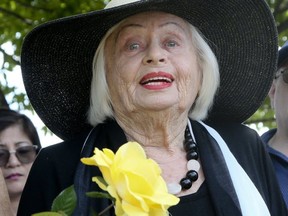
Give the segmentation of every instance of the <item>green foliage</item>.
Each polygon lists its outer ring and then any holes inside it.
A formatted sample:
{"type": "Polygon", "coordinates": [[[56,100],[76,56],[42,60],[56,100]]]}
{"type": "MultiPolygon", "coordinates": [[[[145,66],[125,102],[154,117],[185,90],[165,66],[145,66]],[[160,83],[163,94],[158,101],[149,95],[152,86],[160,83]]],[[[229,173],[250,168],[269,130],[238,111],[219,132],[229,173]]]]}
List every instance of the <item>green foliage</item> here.
{"type": "Polygon", "coordinates": [[[102,198],[113,199],[108,193],[104,192],[87,192],[86,195],[91,198],[102,198]]]}
{"type": "Polygon", "coordinates": [[[72,185],[62,191],[54,200],[52,204],[52,207],[50,212],[42,212],[31,215],[33,216],[67,216],[72,215],[73,212],[76,206],[76,200],[77,202],[76,194],[74,189],[74,185],[72,185]]]}
{"type": "MultiPolygon", "coordinates": [[[[68,216],[72,215],[76,207],[77,197],[76,198],[76,193],[73,184],[62,191],[53,201],[51,211],[41,212],[33,214],[32,216],[68,216]]],[[[113,203],[110,205],[101,212],[99,214],[96,212],[92,212],[92,215],[95,216],[105,215],[109,209],[113,207],[114,206],[113,202],[115,202],[115,200],[111,195],[106,192],[100,192],[94,191],[96,192],[88,192],[85,194],[89,197],[94,198],[99,198],[110,199],[113,203]]],[[[103,184],[108,185],[102,177],[98,176],[99,179],[104,181],[103,184]]]]}
{"type": "Polygon", "coordinates": [[[77,202],[76,194],[74,189],[74,185],[71,185],[71,186],[62,191],[55,199],[52,204],[52,209],[50,209],[54,212],[63,212],[67,215],[71,215],[73,212],[76,206],[76,200],[77,202]]]}
{"type": "Polygon", "coordinates": [[[1,93],[5,95],[13,94],[12,101],[7,102],[10,104],[14,103],[19,104],[17,109],[21,110],[25,109],[32,110],[28,97],[25,95],[17,93],[17,87],[12,87],[8,85],[6,75],[9,73],[13,73],[13,69],[20,64],[21,45],[26,34],[30,32],[34,27],[42,23],[58,18],[100,9],[104,7],[104,0],[89,0],[85,1],[73,0],[0,0],[0,33],[1,31],[0,40],[0,57],[2,53],[4,62],[0,66],[0,79],[2,80],[0,88],[1,93]],[[11,41],[13,50],[6,51],[2,46],[11,41]]]}
{"type": "Polygon", "coordinates": [[[55,212],[40,212],[42,213],[38,213],[31,215],[34,216],[68,216],[66,214],[55,212]]]}
{"type": "Polygon", "coordinates": [[[269,97],[267,96],[265,100],[259,109],[245,122],[247,125],[251,125],[254,124],[258,130],[259,130],[264,127],[271,128],[275,128],[276,126],[275,118],[273,109],[271,108],[270,101],[269,97]]]}
{"type": "Polygon", "coordinates": [[[268,3],[270,7],[274,17],[276,21],[278,31],[279,35],[279,46],[282,46],[287,39],[288,33],[288,1],[286,0],[267,0],[267,4],[268,3]]]}

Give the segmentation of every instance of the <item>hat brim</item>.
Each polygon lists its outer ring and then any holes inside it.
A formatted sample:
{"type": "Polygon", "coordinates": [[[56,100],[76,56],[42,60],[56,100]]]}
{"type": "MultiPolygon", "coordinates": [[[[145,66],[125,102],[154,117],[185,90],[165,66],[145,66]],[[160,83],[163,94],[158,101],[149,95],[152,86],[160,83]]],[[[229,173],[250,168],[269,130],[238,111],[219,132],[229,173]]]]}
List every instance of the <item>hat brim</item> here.
{"type": "Polygon", "coordinates": [[[251,116],[258,108],[266,96],[271,85],[277,62],[277,34],[274,20],[268,7],[264,0],[223,0],[219,1],[211,0],[146,0],[125,5],[114,8],[96,11],[85,14],[60,19],[46,23],[34,29],[27,36],[23,44],[22,51],[21,64],[24,84],[29,98],[36,112],[49,129],[62,139],[72,138],[81,132],[92,127],[87,122],[87,112],[89,107],[90,87],[92,75],[92,63],[94,54],[100,41],[109,28],[125,18],[134,14],[146,11],[161,11],[174,14],[185,19],[198,28],[206,38],[210,46],[216,55],[219,62],[221,78],[220,88],[216,96],[214,105],[208,117],[209,121],[222,121],[242,122],[251,116]]]}

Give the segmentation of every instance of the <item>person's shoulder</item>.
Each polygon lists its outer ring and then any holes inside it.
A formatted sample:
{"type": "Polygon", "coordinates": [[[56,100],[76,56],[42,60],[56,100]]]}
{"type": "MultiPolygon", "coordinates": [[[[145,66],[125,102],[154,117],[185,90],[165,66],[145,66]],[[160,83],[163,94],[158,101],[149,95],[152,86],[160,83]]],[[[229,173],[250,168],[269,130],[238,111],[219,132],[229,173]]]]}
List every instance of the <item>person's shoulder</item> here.
{"type": "Polygon", "coordinates": [[[207,124],[211,127],[215,129],[220,135],[229,136],[227,135],[236,137],[245,135],[248,136],[258,136],[258,133],[253,129],[242,123],[228,122],[209,122],[205,124],[207,124]]]}
{"type": "Polygon", "coordinates": [[[62,141],[62,142],[45,147],[40,150],[41,155],[46,154],[62,154],[66,152],[70,153],[68,154],[74,153],[72,152],[78,153],[80,152],[82,148],[86,138],[89,133],[89,131],[86,131],[70,139],[62,141]]]}
{"type": "Polygon", "coordinates": [[[226,122],[220,123],[216,122],[218,123],[208,123],[208,125],[215,129],[221,136],[227,144],[229,148],[233,151],[241,151],[244,149],[253,151],[256,149],[261,148],[262,142],[258,133],[253,129],[241,123],[226,122]]]}
{"type": "Polygon", "coordinates": [[[259,155],[259,152],[262,152],[264,149],[264,144],[260,138],[259,134],[253,129],[241,123],[231,123],[225,122],[227,123],[212,123],[208,125],[210,126],[216,130],[221,136],[235,157],[242,162],[247,160],[247,158],[255,157],[255,154],[259,155]]]}
{"type": "Polygon", "coordinates": [[[264,143],[268,143],[268,142],[273,136],[276,132],[278,130],[275,128],[273,129],[271,129],[267,131],[261,135],[261,139],[262,139],[264,143]]]}

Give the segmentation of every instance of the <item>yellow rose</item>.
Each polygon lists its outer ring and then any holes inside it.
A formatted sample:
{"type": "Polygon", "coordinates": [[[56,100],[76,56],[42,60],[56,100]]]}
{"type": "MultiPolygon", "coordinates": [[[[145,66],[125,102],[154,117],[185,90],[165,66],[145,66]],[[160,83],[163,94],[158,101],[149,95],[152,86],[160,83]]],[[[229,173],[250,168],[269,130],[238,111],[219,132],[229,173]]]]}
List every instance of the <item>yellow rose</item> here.
{"type": "Polygon", "coordinates": [[[95,148],[93,157],[87,158],[82,158],[81,160],[84,164],[98,166],[107,185],[103,184],[96,176],[91,179],[98,184],[100,188],[108,192],[116,200],[115,207],[116,216],[128,215],[126,216],[160,216],[168,215],[167,209],[171,206],[176,205],[180,199],[173,195],[168,193],[167,187],[165,182],[161,176],[161,170],[157,163],[151,159],[147,159],[146,155],[142,147],[136,142],[128,142],[120,147],[115,155],[110,149],[104,149],[101,151],[97,148],[95,148]]]}

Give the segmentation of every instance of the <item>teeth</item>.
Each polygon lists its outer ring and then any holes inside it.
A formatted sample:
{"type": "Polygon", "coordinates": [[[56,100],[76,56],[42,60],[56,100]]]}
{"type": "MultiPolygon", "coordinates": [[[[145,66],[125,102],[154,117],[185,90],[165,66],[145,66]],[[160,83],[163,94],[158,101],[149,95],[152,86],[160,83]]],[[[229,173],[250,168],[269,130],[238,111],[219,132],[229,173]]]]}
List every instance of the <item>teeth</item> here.
{"type": "Polygon", "coordinates": [[[145,85],[150,85],[148,86],[156,85],[154,86],[159,85],[163,82],[152,82],[148,83],[145,83],[145,85]]]}
{"type": "Polygon", "coordinates": [[[153,82],[156,81],[160,82],[161,81],[172,82],[172,80],[166,77],[154,77],[156,78],[152,78],[144,81],[143,83],[146,84],[149,82],[153,82]]]}

